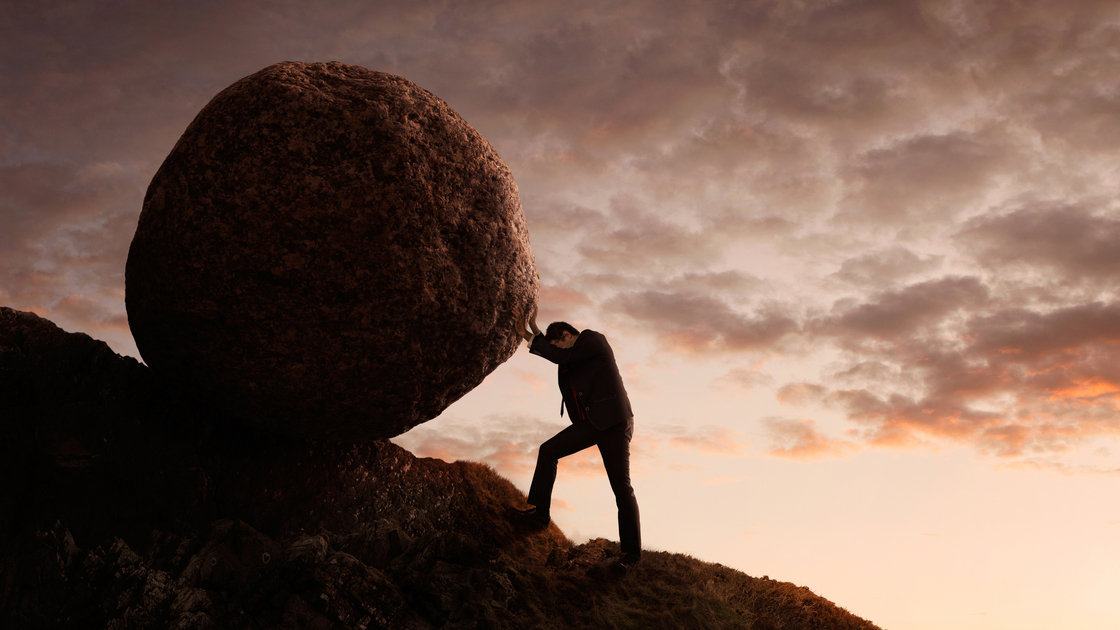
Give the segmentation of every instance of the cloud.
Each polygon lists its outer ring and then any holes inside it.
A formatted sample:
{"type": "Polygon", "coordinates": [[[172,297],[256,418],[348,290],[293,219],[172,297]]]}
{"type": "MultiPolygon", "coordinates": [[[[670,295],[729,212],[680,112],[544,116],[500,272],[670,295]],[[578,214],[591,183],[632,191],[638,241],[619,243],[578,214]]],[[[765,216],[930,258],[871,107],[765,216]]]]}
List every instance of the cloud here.
{"type": "Polygon", "coordinates": [[[750,444],[739,439],[739,433],[723,427],[707,425],[699,427],[667,426],[658,426],[653,429],[654,436],[672,448],[695,451],[701,454],[718,456],[735,457],[745,454],[750,444]]]}
{"type": "Polygon", "coordinates": [[[1101,203],[1097,209],[1080,205],[1036,204],[1001,214],[979,216],[966,223],[955,237],[985,266],[1003,271],[1016,267],[1057,273],[1064,283],[1081,284],[1089,281],[1106,283],[1110,287],[1116,287],[1116,271],[1120,266],[1120,220],[1106,212],[1101,203]]]}
{"type": "Polygon", "coordinates": [[[59,317],[71,321],[89,322],[96,328],[114,328],[126,334],[129,330],[127,317],[124,313],[107,309],[101,304],[89,298],[79,295],[71,295],[63,298],[50,309],[49,318],[59,317]]]}
{"type": "Polygon", "coordinates": [[[128,246],[135,224],[139,199],[130,198],[138,177],[137,169],[113,162],[82,165],[39,161],[0,167],[0,294],[6,306],[38,313],[67,330],[86,332],[110,342],[117,352],[136,354],[124,314],[124,267],[128,246]]]}
{"type": "Polygon", "coordinates": [[[541,287],[540,300],[543,303],[570,309],[591,304],[591,300],[588,296],[578,291],[566,286],[550,285],[545,285],[541,287]]]}
{"type": "Polygon", "coordinates": [[[140,180],[140,174],[133,168],[117,163],[78,164],[37,161],[4,166],[0,166],[0,243],[0,253],[8,264],[20,262],[14,259],[15,251],[25,255],[66,254],[72,256],[86,254],[84,243],[73,243],[75,238],[89,237],[98,232],[103,241],[97,245],[105,246],[104,241],[119,240],[130,240],[130,235],[107,234],[105,228],[118,228],[122,225],[105,225],[111,221],[122,222],[121,215],[138,213],[140,198],[132,199],[130,195],[140,180]],[[42,250],[54,246],[61,251],[46,252],[42,250]],[[53,246],[51,240],[62,241],[53,246]],[[68,249],[61,249],[65,245],[73,245],[68,249]]]}
{"type": "Polygon", "coordinates": [[[539,204],[526,204],[525,212],[532,235],[548,235],[548,241],[558,240],[565,241],[564,237],[577,234],[582,231],[601,231],[609,228],[608,217],[602,212],[576,204],[552,202],[539,204]]]}
{"type": "Polygon", "coordinates": [[[510,415],[495,415],[473,424],[458,422],[451,423],[437,419],[421,425],[395,438],[394,442],[409,450],[419,457],[431,457],[450,461],[465,460],[486,462],[504,475],[518,477],[531,476],[536,463],[536,453],[539,445],[564,427],[547,421],[510,415]]]}
{"type": "Polygon", "coordinates": [[[548,324],[554,321],[568,321],[573,324],[573,318],[580,310],[594,305],[592,298],[587,294],[569,286],[553,285],[542,285],[539,296],[537,324],[542,330],[546,330],[548,324]]]}
{"type": "Polygon", "coordinates": [[[163,157],[197,111],[216,93],[236,79],[289,56],[280,52],[293,44],[268,35],[269,30],[283,28],[282,12],[258,10],[252,2],[197,2],[190,5],[172,4],[147,8],[106,0],[96,0],[72,6],[27,5],[6,7],[3,34],[5,84],[4,117],[24,123],[14,133],[17,162],[43,155],[95,160],[128,155],[146,160],[163,157]]]}
{"type": "Polygon", "coordinates": [[[768,112],[776,112],[808,122],[868,116],[889,107],[890,81],[881,63],[868,63],[875,59],[886,61],[890,52],[904,43],[920,48],[927,44],[914,27],[921,24],[915,19],[913,8],[903,3],[862,3],[858,5],[839,6],[821,2],[810,2],[796,7],[780,3],[744,3],[728,12],[714,28],[730,37],[737,35],[743,40],[759,42],[730,59],[726,73],[742,86],[745,94],[768,112]],[[829,58],[813,57],[826,49],[835,55],[829,58]],[[801,35],[791,40],[782,36],[792,30],[801,35]],[[867,44],[871,41],[877,42],[877,50],[867,44]]]}
{"type": "MultiPolygon", "coordinates": [[[[993,309],[989,314],[976,313],[956,319],[948,329],[956,334],[938,336],[927,331],[939,328],[937,320],[927,321],[923,327],[901,326],[893,330],[887,346],[858,342],[872,331],[863,327],[832,328],[834,334],[857,337],[837,339],[851,354],[853,367],[840,371],[847,382],[863,380],[865,387],[829,389],[814,383],[790,383],[779,389],[779,397],[791,402],[823,404],[841,409],[859,426],[862,439],[881,446],[911,447],[938,440],[972,444],[981,451],[1015,459],[1032,454],[1062,453],[1092,438],[1120,433],[1120,345],[1120,303],[1089,303],[1042,311],[1020,308],[993,309]]],[[[955,317],[945,308],[938,314],[943,318],[955,317]]]]}
{"type": "MultiPolygon", "coordinates": [[[[671,274],[644,274],[640,271],[633,273],[610,272],[604,273],[582,273],[571,278],[569,284],[582,290],[582,296],[588,298],[586,303],[595,303],[631,291],[636,287],[688,297],[715,297],[733,303],[747,303],[756,301],[769,293],[770,287],[767,282],[753,275],[737,270],[690,272],[671,274]]],[[[560,295],[560,301],[571,301],[560,295]]]]}
{"type": "Polygon", "coordinates": [[[1029,362],[1052,361],[1051,365],[1056,369],[1073,367],[1073,359],[1082,358],[1093,361],[1096,367],[1105,368],[1108,360],[1120,349],[1120,303],[1090,302],[1042,312],[1026,309],[1013,309],[1003,310],[986,317],[978,317],[971,322],[970,331],[976,336],[972,346],[976,352],[1007,362],[1029,362]]]}
{"type": "MultiPolygon", "coordinates": [[[[1066,475],[1120,475],[1120,468],[1070,464],[1066,462],[1036,458],[1029,458],[1024,460],[1002,463],[999,468],[1018,470],[1037,470],[1055,472],[1066,475]]],[[[1120,524],[1120,519],[1107,522],[1108,526],[1120,524]]]]}
{"type": "Polygon", "coordinates": [[[736,367],[715,380],[714,384],[719,387],[741,393],[747,392],[754,388],[772,385],[774,378],[758,367],[752,368],[736,367]]]}
{"type": "Polygon", "coordinates": [[[908,249],[900,246],[896,246],[886,249],[848,259],[841,264],[840,270],[833,274],[835,278],[854,285],[874,287],[881,287],[920,273],[933,270],[940,266],[944,259],[944,255],[932,255],[921,258],[908,249]]]}
{"type": "Polygon", "coordinates": [[[848,301],[839,302],[834,309],[834,315],[813,322],[812,329],[832,335],[845,345],[861,344],[868,338],[889,340],[919,333],[945,321],[947,316],[961,309],[971,310],[982,306],[989,299],[989,291],[981,281],[972,277],[948,277],[919,283],[895,290],[879,293],[869,301],[853,305],[848,301]]]}
{"type": "Polygon", "coordinates": [[[796,332],[799,326],[794,318],[777,307],[761,310],[752,316],[739,313],[722,301],[709,297],[654,291],[644,291],[619,295],[604,304],[605,310],[623,315],[650,327],[664,346],[676,351],[689,353],[758,350],[770,350],[787,335],[796,332]]]}
{"type": "Polygon", "coordinates": [[[943,220],[948,215],[959,212],[984,198],[978,194],[997,173],[1014,165],[1017,160],[1009,139],[989,128],[977,133],[958,131],[942,135],[924,135],[904,139],[887,148],[875,148],[865,153],[842,171],[842,175],[855,189],[842,204],[840,219],[872,222],[877,227],[906,224],[912,227],[916,221],[943,220]]]}
{"type": "Polygon", "coordinates": [[[725,270],[716,272],[687,272],[659,282],[657,288],[665,291],[698,294],[715,294],[733,298],[737,297],[744,298],[760,291],[766,285],[764,281],[752,275],[736,270],[725,270]]]}
{"type": "Polygon", "coordinates": [[[765,432],[772,442],[772,447],[766,454],[776,457],[800,460],[811,460],[846,456],[859,450],[859,445],[851,441],[830,438],[817,430],[815,419],[789,419],[774,417],[769,417],[762,420],[765,432]]]}
{"type": "Polygon", "coordinates": [[[801,382],[803,383],[788,383],[780,387],[777,391],[777,397],[778,401],[784,404],[789,404],[797,406],[804,406],[813,402],[818,402],[824,399],[829,390],[823,386],[818,384],[801,382]]]}
{"type": "Polygon", "coordinates": [[[701,231],[689,229],[650,212],[631,207],[632,201],[621,202],[616,199],[614,214],[620,224],[614,229],[587,235],[577,249],[584,263],[613,271],[640,270],[672,270],[714,262],[718,259],[719,249],[712,247],[712,235],[701,231]]]}

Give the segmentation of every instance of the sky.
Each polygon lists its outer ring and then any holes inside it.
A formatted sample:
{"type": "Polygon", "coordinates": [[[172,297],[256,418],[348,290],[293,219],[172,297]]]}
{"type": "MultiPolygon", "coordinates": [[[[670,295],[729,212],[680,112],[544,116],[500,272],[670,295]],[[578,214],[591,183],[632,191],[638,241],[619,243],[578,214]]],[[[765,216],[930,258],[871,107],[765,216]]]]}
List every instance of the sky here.
{"type": "MultiPolygon", "coordinates": [[[[801,585],[890,630],[1100,630],[1120,627],[1120,279],[1120,4],[1102,1],[882,0],[499,2],[0,0],[0,304],[37,313],[136,357],[124,307],[124,265],[148,182],[194,115],[223,87],[278,61],[339,61],[404,76],[442,98],[493,144],[517,180],[541,280],[540,322],[563,320],[604,333],[614,348],[637,417],[631,463],[646,545],[801,585]]],[[[554,366],[522,348],[479,386],[435,419],[394,440],[420,456],[483,461],[527,491],[538,444],[562,428],[554,366]]],[[[594,448],[562,461],[552,516],[574,541],[617,536],[614,502],[594,448]]]]}

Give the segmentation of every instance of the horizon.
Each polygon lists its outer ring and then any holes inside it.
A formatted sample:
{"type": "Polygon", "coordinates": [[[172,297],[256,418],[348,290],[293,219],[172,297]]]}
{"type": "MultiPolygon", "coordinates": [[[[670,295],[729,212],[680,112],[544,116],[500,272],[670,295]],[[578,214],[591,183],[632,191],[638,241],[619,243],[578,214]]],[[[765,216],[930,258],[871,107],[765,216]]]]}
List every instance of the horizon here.
{"type": "MultiPolygon", "coordinates": [[[[517,181],[541,280],[540,323],[563,320],[608,336],[636,414],[631,464],[646,545],[797,584],[886,629],[1102,630],[1120,625],[1120,510],[1110,502],[1120,488],[1120,301],[1116,271],[1120,258],[1120,6],[1104,2],[746,2],[490,3],[312,3],[209,0],[192,4],[107,2],[0,4],[4,92],[0,99],[0,304],[46,317],[64,329],[88,334],[139,360],[124,310],[124,264],[148,183],[195,113],[228,85],[280,60],[338,61],[403,76],[445,101],[495,146],[517,181]]],[[[393,440],[417,455],[485,462],[527,492],[537,445],[561,429],[554,366],[522,349],[442,415],[393,440]]],[[[571,539],[618,538],[614,498],[593,448],[560,462],[552,517],[571,539]]]]}

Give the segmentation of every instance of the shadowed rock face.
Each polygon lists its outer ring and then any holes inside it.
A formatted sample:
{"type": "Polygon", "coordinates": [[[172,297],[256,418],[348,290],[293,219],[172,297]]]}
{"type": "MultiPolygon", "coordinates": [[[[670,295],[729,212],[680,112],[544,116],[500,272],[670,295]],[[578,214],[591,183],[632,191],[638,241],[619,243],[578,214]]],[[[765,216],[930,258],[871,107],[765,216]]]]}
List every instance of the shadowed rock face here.
{"type": "Polygon", "coordinates": [[[441,100],[403,78],[340,63],[310,64],[290,62],[273,65],[237,82],[216,96],[191,123],[150,184],[126,268],[126,304],[132,333],[145,362],[164,379],[198,391],[232,416],[266,429],[293,436],[343,440],[388,438],[434,417],[512,355],[519,341],[508,320],[512,306],[536,302],[539,285],[517,189],[509,170],[488,142],[441,100]]]}
{"type": "Polygon", "coordinates": [[[225,421],[220,411],[192,399],[189,392],[168,390],[148,368],[82,333],[68,333],[33,314],[0,307],[0,486],[0,628],[241,628],[249,618],[257,628],[331,627],[352,629],[433,627],[413,611],[418,608],[438,622],[474,600],[489,602],[514,573],[503,552],[536,565],[571,546],[558,529],[527,532],[493,516],[525,500],[512,484],[480,465],[418,458],[386,441],[318,441],[289,437],[225,421]],[[431,582],[450,570],[457,578],[438,587],[431,582]]]}

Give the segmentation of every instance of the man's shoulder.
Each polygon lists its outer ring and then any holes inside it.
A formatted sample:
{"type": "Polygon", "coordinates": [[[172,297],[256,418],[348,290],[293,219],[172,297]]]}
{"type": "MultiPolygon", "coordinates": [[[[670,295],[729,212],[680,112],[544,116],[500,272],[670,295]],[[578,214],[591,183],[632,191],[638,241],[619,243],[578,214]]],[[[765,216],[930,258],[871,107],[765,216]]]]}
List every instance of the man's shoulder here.
{"type": "Polygon", "coordinates": [[[597,331],[588,329],[582,331],[577,339],[577,343],[583,342],[584,344],[604,347],[609,348],[610,346],[605,335],[597,331]]]}
{"type": "Polygon", "coordinates": [[[580,332],[578,339],[590,339],[601,340],[605,341],[606,339],[605,335],[597,331],[589,329],[586,329],[580,332]]]}

